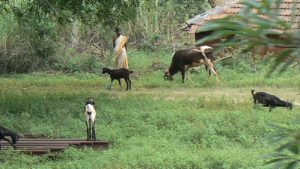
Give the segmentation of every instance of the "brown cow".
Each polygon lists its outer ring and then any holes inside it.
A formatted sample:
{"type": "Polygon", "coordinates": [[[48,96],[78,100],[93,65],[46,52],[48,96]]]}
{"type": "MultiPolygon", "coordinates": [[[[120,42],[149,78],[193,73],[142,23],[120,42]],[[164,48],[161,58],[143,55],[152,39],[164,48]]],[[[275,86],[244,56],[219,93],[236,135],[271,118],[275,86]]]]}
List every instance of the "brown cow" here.
{"type": "Polygon", "coordinates": [[[218,74],[213,64],[213,48],[208,46],[200,46],[200,47],[189,49],[180,50],[176,51],[174,55],[173,56],[171,65],[169,69],[165,72],[164,79],[167,80],[173,80],[173,75],[180,71],[182,76],[182,82],[184,83],[185,76],[185,72],[190,68],[193,67],[197,67],[203,64],[210,71],[217,77],[217,80],[219,80],[218,74]]]}

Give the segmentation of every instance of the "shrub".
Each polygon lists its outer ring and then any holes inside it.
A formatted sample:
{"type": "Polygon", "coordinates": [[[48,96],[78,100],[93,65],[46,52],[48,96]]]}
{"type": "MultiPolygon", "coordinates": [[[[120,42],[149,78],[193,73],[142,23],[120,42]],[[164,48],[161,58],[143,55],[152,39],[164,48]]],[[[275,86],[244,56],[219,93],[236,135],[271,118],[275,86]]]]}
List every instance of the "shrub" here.
{"type": "Polygon", "coordinates": [[[33,71],[46,69],[52,66],[55,62],[55,52],[57,47],[57,43],[55,42],[56,36],[56,27],[55,23],[47,21],[26,20],[29,22],[20,22],[12,15],[8,13],[8,14],[0,16],[0,22],[2,26],[0,34],[0,73],[6,73],[17,72],[15,73],[33,72],[33,71]]]}

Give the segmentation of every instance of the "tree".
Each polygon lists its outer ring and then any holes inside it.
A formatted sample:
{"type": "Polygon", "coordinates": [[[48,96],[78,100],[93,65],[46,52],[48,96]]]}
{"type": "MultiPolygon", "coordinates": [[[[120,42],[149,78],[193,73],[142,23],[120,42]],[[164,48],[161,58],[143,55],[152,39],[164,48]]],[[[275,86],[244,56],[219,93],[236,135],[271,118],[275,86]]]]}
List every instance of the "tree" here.
{"type": "Polygon", "coordinates": [[[0,21],[2,26],[7,28],[1,29],[0,36],[0,72],[5,73],[14,72],[19,73],[30,72],[43,69],[44,68],[51,68],[57,61],[56,55],[58,50],[61,46],[61,39],[60,33],[62,28],[66,29],[69,25],[77,22],[78,21],[86,25],[95,25],[99,23],[113,27],[120,23],[128,21],[136,16],[136,8],[138,5],[138,0],[64,0],[57,0],[53,1],[47,0],[4,0],[0,2],[0,21]]]}
{"type": "Polygon", "coordinates": [[[46,0],[17,1],[9,0],[5,0],[1,5],[6,7],[1,9],[0,13],[3,13],[3,10],[11,11],[20,18],[35,15],[36,17],[46,15],[50,15],[53,19],[57,19],[61,23],[70,22],[72,18],[76,17],[81,19],[84,22],[100,22],[104,24],[114,25],[114,24],[123,22],[131,19],[135,17],[136,13],[136,8],[139,2],[138,0],[75,0],[58,0],[54,1],[46,0]]]}

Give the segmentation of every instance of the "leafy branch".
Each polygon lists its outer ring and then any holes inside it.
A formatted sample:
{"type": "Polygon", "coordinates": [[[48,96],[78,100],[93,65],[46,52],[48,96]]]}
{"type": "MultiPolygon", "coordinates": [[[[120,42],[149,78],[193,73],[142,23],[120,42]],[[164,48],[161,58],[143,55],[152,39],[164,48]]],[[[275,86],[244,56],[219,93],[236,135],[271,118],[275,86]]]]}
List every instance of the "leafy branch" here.
{"type": "MultiPolygon", "coordinates": [[[[277,47],[284,48],[281,52],[277,53],[275,59],[276,63],[270,71],[270,73],[284,63],[280,71],[284,71],[287,67],[299,59],[300,37],[300,32],[293,29],[291,24],[282,20],[278,16],[279,9],[273,6],[278,6],[283,2],[280,0],[263,0],[259,2],[257,1],[244,0],[242,3],[244,7],[237,15],[231,15],[219,20],[212,21],[200,28],[199,32],[213,31],[214,33],[198,41],[198,43],[203,43],[214,40],[227,39],[219,45],[221,48],[229,46],[238,47],[242,46],[246,49],[245,52],[252,51],[260,47],[271,48],[277,47]]],[[[295,17],[295,13],[292,13],[291,20],[295,17]]]]}

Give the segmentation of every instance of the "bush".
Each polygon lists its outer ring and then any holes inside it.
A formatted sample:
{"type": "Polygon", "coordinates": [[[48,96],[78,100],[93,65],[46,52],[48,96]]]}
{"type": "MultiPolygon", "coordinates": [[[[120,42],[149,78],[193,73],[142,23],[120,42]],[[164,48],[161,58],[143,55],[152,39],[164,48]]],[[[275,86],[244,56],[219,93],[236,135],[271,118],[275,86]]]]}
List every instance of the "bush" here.
{"type": "Polygon", "coordinates": [[[94,56],[79,55],[75,56],[65,55],[66,56],[58,57],[57,60],[57,64],[56,62],[53,68],[54,69],[58,71],[62,71],[66,73],[82,72],[99,73],[101,69],[101,67],[104,67],[104,63],[98,61],[96,57],[94,56]]]}
{"type": "Polygon", "coordinates": [[[2,26],[0,34],[0,73],[13,73],[11,72],[20,73],[31,72],[39,70],[44,70],[52,66],[56,62],[55,57],[55,52],[57,48],[56,35],[56,24],[48,21],[44,21],[26,20],[29,22],[20,22],[12,15],[8,13],[8,14],[0,16],[0,22],[2,26]]]}

